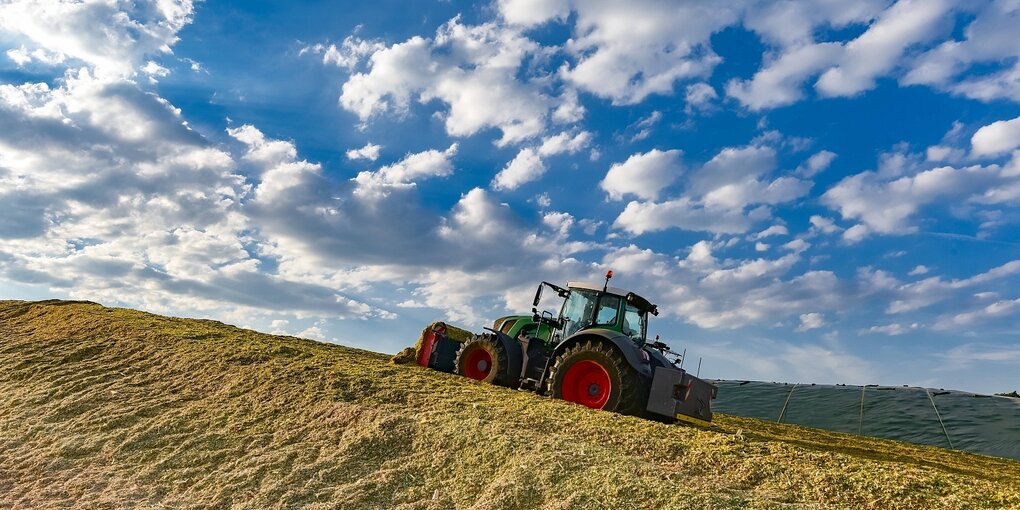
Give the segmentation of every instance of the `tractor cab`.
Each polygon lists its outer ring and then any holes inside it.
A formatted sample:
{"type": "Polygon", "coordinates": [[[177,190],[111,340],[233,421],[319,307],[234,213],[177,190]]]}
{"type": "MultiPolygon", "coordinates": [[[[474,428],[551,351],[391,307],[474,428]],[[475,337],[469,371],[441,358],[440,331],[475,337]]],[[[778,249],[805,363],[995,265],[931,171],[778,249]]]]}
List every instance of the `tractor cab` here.
{"type": "Polygon", "coordinates": [[[579,282],[569,282],[565,289],[546,282],[541,283],[536,293],[533,310],[535,322],[543,322],[558,330],[555,334],[560,339],[566,338],[586,329],[596,328],[619,332],[629,337],[638,344],[644,344],[647,338],[648,315],[658,315],[657,307],[646,299],[632,292],[609,286],[607,277],[607,285],[601,285],[579,282]],[[544,316],[538,312],[537,308],[544,286],[552,288],[561,297],[565,298],[560,310],[558,317],[544,316]]]}

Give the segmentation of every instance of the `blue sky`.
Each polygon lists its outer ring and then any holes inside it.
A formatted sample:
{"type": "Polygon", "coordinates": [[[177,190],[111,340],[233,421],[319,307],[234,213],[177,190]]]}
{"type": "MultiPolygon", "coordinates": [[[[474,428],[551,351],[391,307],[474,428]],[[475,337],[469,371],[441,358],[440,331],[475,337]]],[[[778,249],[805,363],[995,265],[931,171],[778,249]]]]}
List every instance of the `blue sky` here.
{"type": "Polygon", "coordinates": [[[1020,360],[1020,46],[1015,35],[1020,9],[1016,1],[673,1],[505,0],[490,2],[131,2],[97,1],[14,1],[0,5],[0,292],[2,298],[77,298],[171,314],[217,318],[238,325],[391,352],[411,343],[424,325],[439,318],[477,330],[501,314],[527,310],[537,281],[595,280],[611,267],[616,285],[645,294],[663,310],[649,330],[703,360],[703,376],[799,382],[910,384],[988,392],[1016,389],[1020,360]]]}

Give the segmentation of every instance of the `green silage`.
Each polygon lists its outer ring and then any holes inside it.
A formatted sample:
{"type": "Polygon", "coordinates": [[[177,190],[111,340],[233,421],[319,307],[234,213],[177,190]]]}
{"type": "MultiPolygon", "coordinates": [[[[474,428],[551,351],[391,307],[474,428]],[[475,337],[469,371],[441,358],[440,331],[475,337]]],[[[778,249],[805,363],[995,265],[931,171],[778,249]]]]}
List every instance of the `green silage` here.
{"type": "Polygon", "coordinates": [[[394,365],[382,354],[294,338],[262,334],[210,321],[171,318],[78,302],[0,302],[0,507],[381,508],[1020,508],[1020,462],[721,415],[711,428],[662,424],[603,412],[407,365],[394,365]]]}

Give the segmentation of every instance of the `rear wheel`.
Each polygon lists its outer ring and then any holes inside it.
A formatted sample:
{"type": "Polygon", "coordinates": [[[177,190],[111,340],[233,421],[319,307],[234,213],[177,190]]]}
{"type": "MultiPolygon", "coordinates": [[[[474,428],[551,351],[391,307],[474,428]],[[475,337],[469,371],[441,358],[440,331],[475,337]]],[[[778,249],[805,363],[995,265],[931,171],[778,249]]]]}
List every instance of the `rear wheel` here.
{"type": "Polygon", "coordinates": [[[455,358],[455,369],[457,374],[473,379],[500,385],[506,385],[507,375],[507,355],[500,342],[491,335],[477,335],[463,343],[455,358]]]}
{"type": "Polygon", "coordinates": [[[547,393],[554,397],[584,405],[590,408],[617,412],[622,414],[639,415],[643,414],[647,399],[647,391],[644,391],[638,375],[625,359],[612,347],[602,342],[587,341],[567,349],[556,358],[547,381],[547,393]]]}

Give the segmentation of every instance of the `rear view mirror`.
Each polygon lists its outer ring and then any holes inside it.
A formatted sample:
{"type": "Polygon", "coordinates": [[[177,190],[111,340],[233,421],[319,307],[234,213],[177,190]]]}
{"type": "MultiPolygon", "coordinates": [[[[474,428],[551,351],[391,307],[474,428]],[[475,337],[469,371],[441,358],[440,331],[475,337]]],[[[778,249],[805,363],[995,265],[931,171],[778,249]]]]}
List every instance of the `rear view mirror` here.
{"type": "Polygon", "coordinates": [[[539,305],[541,298],[543,289],[543,285],[541,283],[538,287],[533,303],[533,306],[536,307],[539,305]]]}

